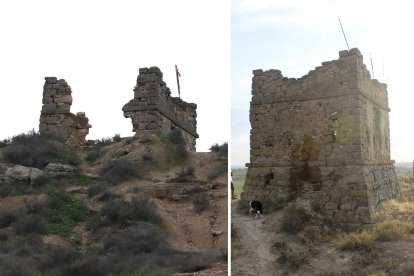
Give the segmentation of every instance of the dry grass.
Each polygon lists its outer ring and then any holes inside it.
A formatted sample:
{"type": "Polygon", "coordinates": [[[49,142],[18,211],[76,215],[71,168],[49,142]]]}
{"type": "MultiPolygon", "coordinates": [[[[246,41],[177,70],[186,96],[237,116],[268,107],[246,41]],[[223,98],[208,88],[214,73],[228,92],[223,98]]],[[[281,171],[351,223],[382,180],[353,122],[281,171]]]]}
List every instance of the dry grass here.
{"type": "Polygon", "coordinates": [[[368,251],[372,250],[374,244],[375,238],[372,231],[363,231],[359,233],[354,233],[344,234],[340,236],[339,237],[336,241],[336,247],[341,250],[363,250],[368,251]]]}
{"type": "Polygon", "coordinates": [[[336,247],[341,250],[363,250],[368,251],[372,250],[375,241],[381,242],[388,241],[409,240],[413,240],[414,228],[414,222],[405,222],[394,220],[391,221],[386,221],[376,225],[372,230],[366,230],[358,233],[354,233],[344,234],[337,238],[336,243],[336,247]]]}
{"type": "Polygon", "coordinates": [[[376,213],[376,217],[377,221],[382,222],[388,220],[393,220],[397,219],[403,221],[414,221],[414,183],[403,181],[408,177],[400,177],[400,185],[402,197],[395,199],[389,200],[381,204],[376,213]]]}

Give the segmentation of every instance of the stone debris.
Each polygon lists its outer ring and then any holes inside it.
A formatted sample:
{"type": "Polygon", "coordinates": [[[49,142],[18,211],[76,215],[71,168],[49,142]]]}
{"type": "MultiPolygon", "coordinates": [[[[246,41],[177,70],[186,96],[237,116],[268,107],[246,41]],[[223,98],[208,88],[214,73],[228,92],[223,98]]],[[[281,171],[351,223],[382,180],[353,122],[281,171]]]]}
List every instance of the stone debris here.
{"type": "Polygon", "coordinates": [[[195,151],[196,143],[196,138],[199,137],[196,131],[196,119],[197,115],[196,111],[197,105],[193,103],[188,103],[177,97],[171,97],[171,93],[163,79],[163,74],[158,67],[153,67],[149,68],[140,68],[139,73],[134,91],[134,98],[124,105],[123,110],[125,118],[131,118],[134,132],[138,134],[151,133],[162,133],[167,134],[173,130],[178,130],[182,135],[186,143],[187,150],[195,151]]]}
{"type": "Polygon", "coordinates": [[[20,165],[15,165],[11,167],[8,167],[4,174],[5,176],[5,180],[8,181],[24,183],[30,185],[28,184],[33,184],[36,179],[40,176],[43,175],[43,171],[39,169],[31,167],[28,167],[20,165]]]}
{"type": "Polygon", "coordinates": [[[41,134],[51,134],[62,138],[68,144],[75,147],[85,146],[86,142],[85,138],[91,127],[89,121],[84,112],[78,112],[76,115],[70,112],[70,108],[72,104],[71,88],[64,79],[57,80],[57,77],[45,77],[45,83],[43,93],[42,107],[40,119],[39,130],[41,134]]]}
{"type": "Polygon", "coordinates": [[[247,201],[257,199],[267,202],[289,201],[304,195],[321,204],[323,216],[333,222],[357,227],[374,222],[374,210],[381,201],[400,196],[400,190],[394,168],[394,161],[390,159],[389,109],[386,84],[381,83],[371,77],[363,62],[363,57],[358,49],[339,52],[339,59],[323,63],[299,79],[285,78],[279,70],[254,70],[250,111],[251,134],[250,139],[250,158],[242,200],[247,201]]]}
{"type": "Polygon", "coordinates": [[[55,163],[49,163],[44,169],[44,173],[51,176],[55,177],[56,176],[66,176],[79,175],[80,173],[78,168],[72,165],[67,164],[55,163]]]}

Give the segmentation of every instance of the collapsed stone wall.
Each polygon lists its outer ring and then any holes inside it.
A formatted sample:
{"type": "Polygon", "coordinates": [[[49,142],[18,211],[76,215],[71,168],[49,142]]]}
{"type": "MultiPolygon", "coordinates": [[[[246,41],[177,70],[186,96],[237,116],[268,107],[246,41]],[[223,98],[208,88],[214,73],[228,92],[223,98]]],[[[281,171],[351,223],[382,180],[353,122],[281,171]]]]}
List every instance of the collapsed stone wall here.
{"type": "Polygon", "coordinates": [[[187,150],[195,151],[197,134],[196,129],[196,111],[197,105],[193,103],[188,103],[176,97],[171,97],[171,92],[162,78],[163,74],[159,68],[155,67],[149,68],[140,68],[139,73],[134,91],[134,99],[130,100],[122,109],[126,118],[131,118],[134,132],[139,133],[168,133],[174,130],[178,130],[182,135],[186,143],[187,150]]]}
{"type": "Polygon", "coordinates": [[[62,138],[70,145],[76,147],[85,146],[86,142],[85,138],[88,133],[91,126],[88,119],[83,112],[78,112],[76,115],[70,112],[70,108],[72,104],[71,88],[64,79],[58,79],[55,77],[45,77],[45,81],[43,93],[42,108],[40,118],[39,130],[41,134],[50,134],[58,136],[62,138]]]}
{"type": "Polygon", "coordinates": [[[400,191],[394,168],[394,162],[390,159],[389,110],[386,85],[372,79],[363,62],[363,58],[358,49],[339,52],[339,59],[323,63],[298,80],[284,77],[279,70],[253,70],[252,99],[250,109],[251,134],[250,139],[250,158],[242,200],[258,199],[269,202],[288,201],[300,196],[306,196],[322,205],[322,212],[325,217],[339,223],[357,226],[374,222],[374,210],[381,201],[400,196],[400,191]]]}

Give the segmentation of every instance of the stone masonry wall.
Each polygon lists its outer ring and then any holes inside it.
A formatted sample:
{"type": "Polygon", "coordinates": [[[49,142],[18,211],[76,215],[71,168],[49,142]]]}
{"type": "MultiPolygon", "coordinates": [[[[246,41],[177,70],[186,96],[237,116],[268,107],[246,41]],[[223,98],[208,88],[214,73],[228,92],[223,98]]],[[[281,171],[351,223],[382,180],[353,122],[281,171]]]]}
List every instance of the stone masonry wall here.
{"type": "Polygon", "coordinates": [[[291,79],[284,77],[279,70],[253,70],[252,98],[250,110],[251,133],[250,138],[250,159],[242,200],[258,199],[267,202],[288,201],[300,196],[306,196],[321,203],[324,216],[336,222],[356,226],[372,223],[374,219],[373,212],[380,201],[399,196],[400,192],[394,169],[393,162],[390,158],[389,112],[386,85],[372,79],[363,62],[363,57],[357,48],[349,51],[340,51],[338,60],[324,62],[306,75],[298,79],[291,79]]]}
{"type": "Polygon", "coordinates": [[[57,80],[57,77],[46,77],[44,87],[42,104],[43,102],[40,119],[39,130],[41,134],[52,134],[62,137],[66,142],[68,144],[76,147],[85,146],[86,142],[85,138],[88,133],[91,126],[88,119],[83,112],[80,112],[75,115],[70,112],[70,108],[72,104],[71,88],[64,79],[57,80]]]}
{"type": "Polygon", "coordinates": [[[134,98],[124,105],[123,110],[125,118],[131,118],[133,126],[133,131],[137,133],[168,133],[173,130],[179,130],[183,136],[188,150],[195,151],[197,134],[196,129],[196,111],[197,105],[192,103],[188,103],[176,97],[171,97],[171,92],[162,79],[163,75],[159,68],[155,67],[149,68],[140,68],[139,73],[134,91],[134,98]]]}

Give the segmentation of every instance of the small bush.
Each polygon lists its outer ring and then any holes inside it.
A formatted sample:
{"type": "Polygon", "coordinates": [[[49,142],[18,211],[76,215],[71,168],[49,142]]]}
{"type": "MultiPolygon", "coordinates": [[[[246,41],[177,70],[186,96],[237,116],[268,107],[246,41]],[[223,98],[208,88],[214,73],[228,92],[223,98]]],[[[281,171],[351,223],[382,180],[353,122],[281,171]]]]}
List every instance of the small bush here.
{"type": "Polygon", "coordinates": [[[48,226],[47,222],[45,218],[36,214],[31,214],[27,215],[23,215],[19,217],[13,226],[15,230],[17,235],[26,235],[30,233],[45,234],[48,232],[48,226]]]}
{"type": "Polygon", "coordinates": [[[119,199],[115,199],[108,202],[101,208],[100,212],[102,216],[112,223],[119,222],[121,223],[126,221],[127,219],[131,217],[131,208],[129,204],[123,200],[119,199]]]}
{"type": "Polygon", "coordinates": [[[213,168],[212,169],[207,175],[207,180],[211,181],[222,175],[223,175],[227,174],[228,170],[228,166],[227,162],[223,163],[220,162],[220,163],[213,168]]]}
{"type": "Polygon", "coordinates": [[[43,201],[30,201],[25,203],[25,209],[26,213],[31,214],[41,214],[45,212],[47,208],[47,203],[43,201]]]}
{"type": "Polygon", "coordinates": [[[376,225],[375,226],[373,230],[375,237],[376,240],[381,241],[396,241],[404,238],[408,236],[409,235],[414,233],[414,224],[413,222],[391,221],[386,221],[376,225]]]}
{"type": "Polygon", "coordinates": [[[321,234],[320,233],[321,229],[320,228],[316,226],[309,225],[304,228],[302,234],[301,232],[300,237],[304,243],[308,245],[311,244],[316,244],[320,242],[322,238],[321,234]]]}
{"type": "Polygon", "coordinates": [[[357,233],[353,233],[345,234],[339,237],[336,242],[336,247],[341,250],[360,250],[371,251],[373,247],[374,243],[375,237],[372,232],[373,231],[362,231],[364,232],[357,233]]]}
{"type": "Polygon", "coordinates": [[[204,192],[200,192],[200,193],[195,194],[192,201],[194,208],[195,211],[199,214],[203,211],[207,209],[209,206],[209,200],[205,193],[204,192]]]}
{"type": "Polygon", "coordinates": [[[273,245],[271,249],[272,249],[272,253],[276,253],[274,254],[281,252],[279,251],[283,251],[287,249],[287,245],[286,242],[282,241],[276,241],[273,245]]]}
{"type": "Polygon", "coordinates": [[[7,232],[1,231],[0,232],[0,242],[3,242],[8,240],[9,238],[9,234],[7,232]]]}
{"type": "Polygon", "coordinates": [[[44,175],[38,176],[40,177],[35,178],[32,184],[33,187],[36,188],[40,188],[48,185],[52,183],[52,178],[50,176],[44,175]]]}
{"type": "Polygon", "coordinates": [[[218,143],[213,144],[209,149],[212,152],[214,152],[218,154],[218,156],[223,157],[227,157],[228,155],[228,144],[229,143],[225,142],[221,145],[216,144],[218,143]]]}
{"type": "Polygon", "coordinates": [[[3,155],[6,160],[13,163],[36,168],[43,169],[48,163],[53,162],[67,163],[76,166],[80,164],[80,160],[74,151],[72,151],[65,145],[55,137],[42,135],[34,131],[32,131],[27,134],[21,134],[13,137],[10,144],[3,150],[3,155]]]}
{"type": "Polygon", "coordinates": [[[109,191],[105,191],[96,199],[99,201],[106,201],[113,200],[119,198],[123,197],[121,196],[123,195],[113,193],[109,191]]]}
{"type": "Polygon", "coordinates": [[[1,197],[14,196],[25,195],[34,193],[38,191],[37,190],[33,188],[35,187],[29,186],[25,183],[17,182],[12,183],[10,182],[2,182],[0,186],[0,195],[1,197]]]}
{"type": "Polygon", "coordinates": [[[121,134],[115,134],[113,138],[112,139],[113,142],[120,142],[122,139],[120,135],[121,134]]]}
{"type": "Polygon", "coordinates": [[[309,256],[308,252],[302,251],[298,251],[294,252],[291,248],[288,248],[288,250],[283,250],[280,255],[278,259],[279,263],[280,263],[288,268],[289,269],[296,270],[301,267],[300,266],[309,262],[309,256]]]}
{"type": "Polygon", "coordinates": [[[146,150],[142,157],[142,160],[145,161],[150,162],[148,161],[153,161],[152,153],[150,149],[151,148],[146,148],[146,150]]]}
{"type": "Polygon", "coordinates": [[[142,144],[153,144],[153,141],[151,137],[145,134],[140,138],[139,142],[142,144]]]}
{"type": "Polygon", "coordinates": [[[168,133],[167,138],[170,142],[176,146],[175,151],[175,155],[174,157],[175,159],[184,160],[186,159],[188,154],[186,148],[186,143],[180,131],[181,130],[175,129],[168,133]]]}
{"type": "Polygon", "coordinates": [[[281,230],[285,232],[286,233],[292,234],[296,234],[302,230],[307,224],[310,220],[310,216],[303,207],[290,206],[286,208],[285,208],[283,216],[281,222],[281,230]]]}
{"type": "Polygon", "coordinates": [[[109,186],[109,184],[102,182],[101,183],[97,183],[93,185],[88,188],[88,197],[91,198],[101,193],[106,190],[109,186]]]}
{"type": "Polygon", "coordinates": [[[66,276],[70,276],[74,275],[81,276],[94,276],[109,275],[113,275],[110,273],[108,273],[107,266],[102,259],[97,256],[90,255],[92,256],[85,256],[84,258],[80,258],[62,268],[62,274],[66,276]]]}
{"type": "Polygon", "coordinates": [[[174,178],[174,182],[179,183],[187,182],[191,181],[194,177],[194,168],[192,167],[189,167],[185,168],[181,168],[181,171],[177,173],[176,172],[176,177],[174,178]]]}
{"type": "Polygon", "coordinates": [[[14,222],[16,221],[18,217],[18,213],[15,211],[4,211],[0,212],[0,228],[4,228],[9,226],[14,222]]]}
{"type": "Polygon", "coordinates": [[[94,149],[90,151],[89,151],[86,156],[85,159],[87,162],[91,162],[92,163],[97,161],[101,157],[101,153],[98,150],[94,149]]]}
{"type": "Polygon", "coordinates": [[[154,224],[161,224],[161,220],[162,221],[160,216],[157,212],[155,203],[151,201],[148,197],[144,197],[143,196],[139,197],[133,197],[130,204],[132,208],[133,212],[134,219],[142,221],[145,221],[154,224]]]}
{"type": "Polygon", "coordinates": [[[122,182],[139,176],[139,173],[135,164],[130,161],[126,159],[119,159],[110,162],[103,167],[100,174],[104,180],[114,185],[119,184],[122,182]]]}
{"type": "Polygon", "coordinates": [[[162,252],[165,253],[171,250],[171,248],[168,242],[162,234],[158,227],[148,223],[141,222],[135,226],[126,229],[120,233],[111,236],[106,240],[105,240],[103,245],[106,252],[118,252],[124,254],[122,255],[129,254],[134,255],[144,253],[162,252]]]}
{"type": "Polygon", "coordinates": [[[111,138],[102,138],[97,140],[96,140],[94,148],[101,148],[105,146],[111,145],[113,143],[113,139],[111,138]]]}

